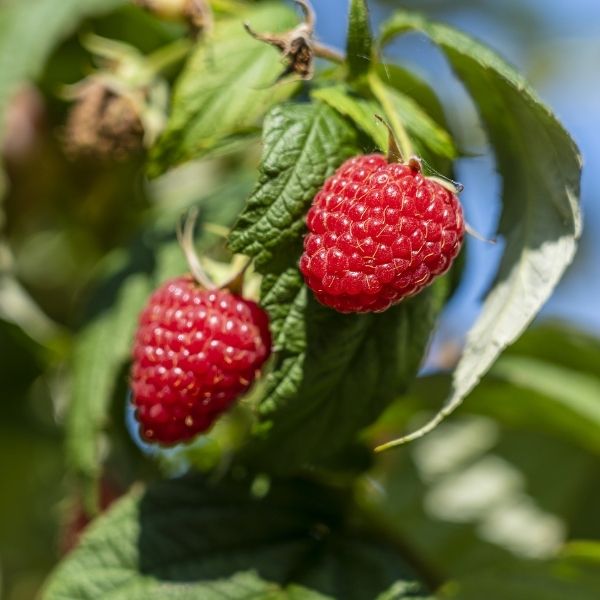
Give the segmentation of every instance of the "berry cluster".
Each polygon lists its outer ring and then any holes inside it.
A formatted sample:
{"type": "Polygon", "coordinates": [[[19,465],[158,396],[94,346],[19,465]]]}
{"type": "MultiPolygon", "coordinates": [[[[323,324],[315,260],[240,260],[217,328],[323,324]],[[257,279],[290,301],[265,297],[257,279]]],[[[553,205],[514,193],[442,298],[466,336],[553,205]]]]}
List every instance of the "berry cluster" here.
{"type": "Polygon", "coordinates": [[[142,437],[148,441],[169,445],[188,440],[211,426],[217,417],[229,408],[232,403],[252,385],[259,370],[270,354],[271,344],[267,315],[258,305],[226,290],[208,290],[199,286],[192,276],[176,278],[168,281],[154,292],[141,314],[133,349],[134,362],[131,375],[132,396],[142,437]]]}
{"type": "Polygon", "coordinates": [[[456,195],[438,182],[424,177],[417,165],[390,163],[381,154],[354,157],[343,164],[316,196],[307,217],[308,234],[305,238],[300,268],[307,284],[321,303],[342,312],[381,312],[398,302],[417,293],[439,276],[448,270],[461,248],[465,230],[461,205],[456,195]]]}
{"type": "MultiPolygon", "coordinates": [[[[457,196],[440,183],[422,176],[418,163],[390,163],[381,155],[366,155],[350,159],[328,180],[315,198],[307,217],[308,232],[299,266],[308,286],[320,302],[341,312],[379,312],[404,299],[417,293],[448,269],[461,248],[465,229],[461,207],[457,196]]],[[[153,293],[141,315],[133,351],[134,360],[131,377],[132,396],[142,437],[148,441],[169,445],[188,440],[205,430],[251,386],[272,349],[267,314],[256,304],[225,289],[209,289],[198,284],[191,275],[170,280],[153,293]]]]}

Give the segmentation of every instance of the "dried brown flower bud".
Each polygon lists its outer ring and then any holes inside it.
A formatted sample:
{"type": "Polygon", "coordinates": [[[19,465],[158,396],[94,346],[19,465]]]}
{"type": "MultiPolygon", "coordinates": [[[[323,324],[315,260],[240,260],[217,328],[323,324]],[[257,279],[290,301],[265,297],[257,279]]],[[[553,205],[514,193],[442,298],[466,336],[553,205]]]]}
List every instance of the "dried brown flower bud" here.
{"type": "Polygon", "coordinates": [[[304,13],[304,21],[292,30],[279,34],[255,32],[247,22],[244,25],[248,33],[258,40],[269,44],[281,50],[283,60],[286,64],[286,68],[278,78],[277,82],[289,75],[296,75],[303,80],[310,80],[314,74],[314,63],[315,57],[320,57],[340,63],[344,61],[343,55],[315,40],[314,31],[316,19],[314,11],[308,0],[295,0],[304,13]]]}
{"type": "Polygon", "coordinates": [[[144,128],[140,115],[140,106],[131,95],[119,93],[100,79],[91,79],[82,86],[78,93],[76,101],[72,108],[67,121],[64,140],[66,153],[73,158],[89,158],[107,161],[119,161],[124,160],[141,151],[143,147],[144,128]]]}
{"type": "Polygon", "coordinates": [[[304,0],[294,0],[302,9],[305,16],[304,21],[292,30],[279,34],[255,32],[247,22],[243,24],[248,33],[258,40],[269,44],[279,49],[286,64],[285,71],[277,78],[280,80],[289,75],[294,74],[305,80],[311,79],[314,73],[314,60],[315,56],[314,41],[315,14],[310,4],[304,0]]]}

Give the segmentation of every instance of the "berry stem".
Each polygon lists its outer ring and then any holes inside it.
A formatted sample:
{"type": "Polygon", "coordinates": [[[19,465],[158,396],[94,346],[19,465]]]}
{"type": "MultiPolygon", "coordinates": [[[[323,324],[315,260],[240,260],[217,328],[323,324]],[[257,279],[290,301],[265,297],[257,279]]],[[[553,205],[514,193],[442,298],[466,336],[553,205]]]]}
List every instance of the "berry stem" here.
{"type": "Polygon", "coordinates": [[[221,289],[227,289],[231,292],[240,296],[243,294],[244,276],[251,263],[251,262],[248,258],[237,255],[234,259],[234,275],[228,280],[221,285],[221,289]]]}
{"type": "Polygon", "coordinates": [[[158,49],[147,57],[147,65],[151,72],[156,75],[165,69],[175,64],[184,59],[191,49],[193,45],[192,41],[188,39],[183,38],[177,40],[158,49]]]}
{"type": "Polygon", "coordinates": [[[189,213],[181,230],[180,226],[177,231],[178,240],[187,262],[191,273],[196,281],[204,288],[208,290],[214,290],[218,288],[210,279],[204,269],[194,248],[194,231],[198,215],[198,209],[192,209],[189,213]]]}
{"type": "Polygon", "coordinates": [[[400,120],[385,86],[377,74],[372,70],[368,77],[369,85],[372,92],[381,105],[390,123],[399,145],[401,155],[407,160],[414,155],[414,150],[409,136],[406,129],[400,120]]]}
{"type": "Polygon", "coordinates": [[[313,8],[311,4],[308,0],[294,0],[297,5],[301,8],[304,14],[304,22],[310,32],[313,33],[316,22],[316,16],[313,8]]]}
{"type": "Polygon", "coordinates": [[[404,159],[401,151],[399,147],[397,139],[390,125],[383,117],[379,115],[375,115],[375,118],[379,121],[385,126],[388,131],[389,136],[388,141],[388,147],[387,154],[388,162],[392,163],[396,162],[398,163],[402,163],[404,159]]]}
{"type": "Polygon", "coordinates": [[[313,41],[313,47],[314,55],[317,57],[328,60],[337,64],[342,64],[345,62],[346,58],[345,54],[338,50],[326,45],[319,42],[313,41]]]}
{"type": "Polygon", "coordinates": [[[309,0],[295,0],[295,3],[299,5],[304,12],[305,24],[310,35],[313,51],[315,56],[321,58],[340,64],[344,63],[346,59],[344,54],[330,47],[319,42],[314,39],[314,31],[316,23],[316,14],[309,0]]]}

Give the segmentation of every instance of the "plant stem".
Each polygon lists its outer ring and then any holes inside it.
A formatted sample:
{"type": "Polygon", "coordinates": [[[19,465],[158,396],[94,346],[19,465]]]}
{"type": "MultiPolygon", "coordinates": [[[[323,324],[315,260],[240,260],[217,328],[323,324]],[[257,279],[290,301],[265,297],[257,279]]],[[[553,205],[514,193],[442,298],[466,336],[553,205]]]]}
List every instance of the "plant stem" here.
{"type": "Polygon", "coordinates": [[[345,54],[335,49],[316,41],[312,43],[315,56],[328,60],[337,64],[343,64],[346,59],[345,54]]]}
{"type": "Polygon", "coordinates": [[[172,65],[182,60],[189,52],[193,45],[192,41],[185,38],[181,38],[158,49],[147,57],[147,66],[151,69],[152,73],[157,74],[172,65]]]}
{"type": "Polygon", "coordinates": [[[371,71],[368,77],[369,86],[374,95],[381,105],[386,115],[397,138],[400,149],[405,161],[410,159],[414,154],[414,149],[411,141],[406,129],[401,121],[385,86],[379,77],[375,72],[371,71]]]}
{"type": "Polygon", "coordinates": [[[194,249],[194,231],[198,215],[198,210],[194,208],[190,210],[182,228],[177,228],[177,235],[180,246],[188,264],[191,274],[202,287],[207,290],[215,290],[217,286],[213,283],[206,273],[199,258],[194,249]]]}

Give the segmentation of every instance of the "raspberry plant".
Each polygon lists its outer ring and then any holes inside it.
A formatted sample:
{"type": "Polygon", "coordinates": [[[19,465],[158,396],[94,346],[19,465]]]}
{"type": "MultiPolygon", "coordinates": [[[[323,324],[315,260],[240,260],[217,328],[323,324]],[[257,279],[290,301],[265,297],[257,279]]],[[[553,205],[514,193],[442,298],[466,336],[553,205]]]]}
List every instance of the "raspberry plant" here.
{"type": "MultiPolygon", "coordinates": [[[[44,599],[261,598],[319,599],[492,598],[459,570],[432,570],[396,511],[407,498],[382,466],[404,456],[405,448],[379,453],[430,434],[472,392],[501,354],[532,322],[573,258],[580,233],[579,190],[581,159],[571,138],[522,77],[487,46],[446,25],[399,9],[373,33],[366,0],[350,0],[346,51],[328,48],[315,37],[315,10],[303,0],[300,18],[288,3],[275,0],[141,1],[130,11],[150,10],[141,23],[158,29],[168,43],[148,54],[124,44],[89,36],[86,46],[101,59],[100,70],[81,84],[111,102],[72,108],[67,146],[85,137],[85,150],[102,150],[103,158],[129,159],[137,173],[144,173],[148,201],[137,241],[112,256],[98,279],[87,320],[72,349],[72,384],[67,420],[67,452],[88,516],[99,511],[98,487],[104,473],[147,455],[162,480],[135,487],[94,523],[47,582],[44,599]],[[502,179],[502,207],[496,234],[503,250],[497,274],[452,372],[440,387],[416,380],[441,311],[460,283],[465,259],[463,240],[470,207],[463,209],[453,167],[461,152],[440,98],[420,76],[388,58],[388,45],[411,31],[425,36],[439,49],[475,104],[502,179]],[[202,218],[194,244],[204,266],[219,278],[230,276],[245,289],[210,289],[192,277],[174,234],[183,211],[198,207],[202,218]],[[173,183],[188,176],[195,182],[191,199],[173,183]],[[434,415],[417,426],[408,418],[424,408],[434,415]],[[226,264],[234,253],[251,263],[245,274],[239,263],[226,264]],[[125,119],[116,109],[125,103],[134,114],[125,119]],[[165,209],[170,194],[184,200],[165,209]],[[380,484],[384,500],[368,486],[380,484]],[[163,17],[180,21],[179,25],[161,23],[163,17]]],[[[91,0],[55,9],[50,26],[67,29],[79,18],[120,5],[91,0]]],[[[587,573],[579,552],[557,558],[559,566],[587,573]]],[[[491,372],[494,378],[512,371],[509,355],[491,372]]],[[[577,584],[564,597],[588,598],[577,584]]]]}

